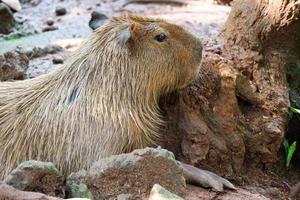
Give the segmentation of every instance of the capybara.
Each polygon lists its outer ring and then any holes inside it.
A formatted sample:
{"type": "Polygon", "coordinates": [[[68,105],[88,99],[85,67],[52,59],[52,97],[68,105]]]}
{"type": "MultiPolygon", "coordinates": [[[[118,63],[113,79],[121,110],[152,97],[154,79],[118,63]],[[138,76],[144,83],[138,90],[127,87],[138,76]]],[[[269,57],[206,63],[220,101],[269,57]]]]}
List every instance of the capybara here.
{"type": "Polygon", "coordinates": [[[199,39],[180,26],[172,24],[160,19],[154,19],[136,16],[111,17],[103,26],[96,29],[74,54],[69,58],[63,66],[50,73],[29,80],[0,83],[0,163],[2,164],[1,179],[21,162],[27,160],[37,160],[50,161],[56,164],[65,174],[90,167],[92,163],[104,157],[131,151],[137,148],[156,145],[160,140],[160,130],[164,124],[159,110],[158,103],[159,98],[162,94],[185,87],[195,79],[199,73],[202,54],[202,45],[199,39]]]}

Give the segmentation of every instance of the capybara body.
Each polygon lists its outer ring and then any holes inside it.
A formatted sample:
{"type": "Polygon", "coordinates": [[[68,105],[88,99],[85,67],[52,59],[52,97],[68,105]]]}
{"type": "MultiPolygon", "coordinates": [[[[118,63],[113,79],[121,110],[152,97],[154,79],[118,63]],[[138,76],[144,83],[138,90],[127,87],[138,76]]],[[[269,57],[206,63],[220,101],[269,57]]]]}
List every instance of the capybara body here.
{"type": "Polygon", "coordinates": [[[202,45],[198,39],[181,27],[158,19],[153,19],[134,16],[114,17],[109,20],[101,27],[95,30],[91,35],[69,59],[63,66],[48,74],[32,79],[14,82],[0,82],[0,165],[0,179],[6,175],[21,162],[27,160],[35,160],[50,161],[56,164],[65,174],[89,167],[93,162],[103,157],[130,151],[134,149],[156,144],[159,139],[159,130],[164,123],[159,112],[158,103],[159,97],[163,94],[173,90],[183,88],[196,78],[200,68],[202,45]]]}

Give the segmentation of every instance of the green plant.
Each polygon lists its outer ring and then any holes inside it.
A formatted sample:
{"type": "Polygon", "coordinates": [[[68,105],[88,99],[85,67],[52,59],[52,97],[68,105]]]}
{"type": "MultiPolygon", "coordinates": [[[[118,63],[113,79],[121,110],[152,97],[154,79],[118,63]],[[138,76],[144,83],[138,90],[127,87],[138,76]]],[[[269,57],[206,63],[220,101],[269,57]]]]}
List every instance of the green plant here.
{"type": "Polygon", "coordinates": [[[300,114],[300,109],[297,109],[293,107],[290,107],[291,112],[298,114],[300,114]]]}
{"type": "Polygon", "coordinates": [[[288,140],[286,139],[284,139],[283,143],[285,151],[286,159],[286,167],[289,167],[290,163],[291,160],[296,149],[297,142],[295,140],[290,146],[288,140]]]}
{"type": "MultiPolygon", "coordinates": [[[[291,160],[296,150],[297,142],[298,141],[295,141],[290,145],[287,139],[285,138],[283,142],[284,150],[285,150],[286,160],[286,167],[289,167],[290,163],[291,160]]],[[[299,118],[300,113],[300,109],[298,109],[294,107],[290,107],[290,111],[293,113],[296,113],[298,118],[299,118]]]]}

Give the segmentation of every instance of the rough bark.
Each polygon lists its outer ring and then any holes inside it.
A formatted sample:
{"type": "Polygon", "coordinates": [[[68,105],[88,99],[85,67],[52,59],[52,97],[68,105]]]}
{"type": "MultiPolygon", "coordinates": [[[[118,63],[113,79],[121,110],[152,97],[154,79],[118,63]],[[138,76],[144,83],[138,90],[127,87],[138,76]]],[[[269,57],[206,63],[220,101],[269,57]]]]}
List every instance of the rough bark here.
{"type": "Polygon", "coordinates": [[[167,118],[170,122],[166,132],[166,147],[172,150],[182,160],[228,176],[238,173],[252,166],[261,169],[272,167],[278,160],[278,153],[288,126],[290,101],[289,96],[289,88],[294,88],[294,101],[299,105],[299,75],[294,74],[290,75],[293,70],[299,70],[300,30],[300,1],[284,0],[279,1],[271,0],[240,0],[233,3],[233,7],[222,34],[224,41],[224,45],[221,50],[206,50],[204,59],[202,77],[198,82],[186,89],[163,99],[162,102],[167,118]]]}

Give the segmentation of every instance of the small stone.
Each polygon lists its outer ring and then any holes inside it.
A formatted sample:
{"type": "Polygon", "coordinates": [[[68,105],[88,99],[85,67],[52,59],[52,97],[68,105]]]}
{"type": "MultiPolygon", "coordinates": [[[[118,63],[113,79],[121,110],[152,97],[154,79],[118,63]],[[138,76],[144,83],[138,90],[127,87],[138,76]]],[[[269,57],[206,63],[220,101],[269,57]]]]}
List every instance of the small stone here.
{"type": "Polygon", "coordinates": [[[58,6],[58,8],[57,6],[55,12],[57,16],[61,16],[66,14],[67,13],[66,8],[58,6]]]}
{"type": "Polygon", "coordinates": [[[45,56],[47,54],[42,47],[37,47],[39,46],[35,47],[32,49],[32,52],[30,56],[28,57],[31,58],[35,58],[45,56]]]}
{"type": "Polygon", "coordinates": [[[56,26],[49,26],[47,25],[42,28],[42,32],[46,32],[51,31],[58,30],[58,27],[56,26]]]}
{"type": "Polygon", "coordinates": [[[10,51],[11,52],[7,52],[2,55],[0,55],[0,81],[15,80],[21,80],[26,78],[26,71],[28,68],[29,64],[29,60],[25,53],[24,52],[10,51]]]}
{"type": "Polygon", "coordinates": [[[64,61],[62,57],[57,57],[53,58],[52,62],[54,63],[52,64],[63,64],[64,61]]]}
{"type": "Polygon", "coordinates": [[[27,191],[40,192],[48,195],[60,197],[65,197],[64,186],[64,179],[62,175],[56,168],[53,163],[49,162],[45,162],[30,160],[32,161],[26,161],[22,163],[5,178],[4,182],[9,185],[13,186],[15,188],[20,190],[27,191]]]}
{"type": "Polygon", "coordinates": [[[149,197],[149,200],[184,200],[184,199],[170,192],[158,184],[155,184],[152,189],[149,197]]]}
{"type": "Polygon", "coordinates": [[[52,26],[54,24],[54,20],[52,18],[48,18],[46,21],[46,24],[50,26],[52,26]]]}
{"type": "Polygon", "coordinates": [[[132,195],[128,194],[121,194],[117,196],[117,200],[129,200],[130,199],[132,195]]]}
{"type": "Polygon", "coordinates": [[[86,185],[82,183],[78,184],[77,184],[74,183],[69,185],[69,190],[68,188],[69,193],[68,196],[72,198],[86,198],[93,199],[93,195],[91,193],[88,189],[86,185]]]}
{"type": "Polygon", "coordinates": [[[46,46],[43,48],[43,49],[46,54],[53,54],[58,52],[62,52],[64,50],[63,47],[59,46],[60,45],[51,44],[46,46]]]}
{"type": "Polygon", "coordinates": [[[28,58],[32,58],[31,57],[33,53],[33,48],[25,48],[24,50],[23,48],[23,53],[25,53],[28,58]]]}

